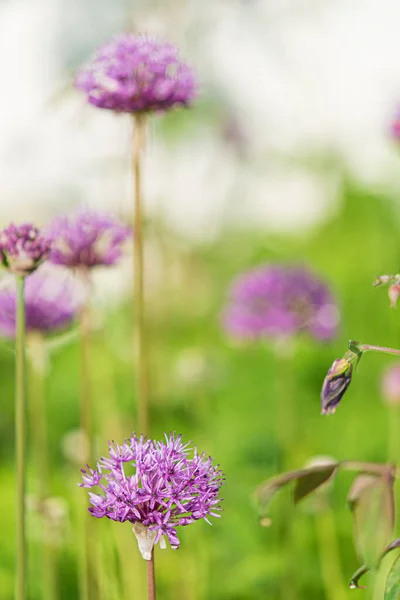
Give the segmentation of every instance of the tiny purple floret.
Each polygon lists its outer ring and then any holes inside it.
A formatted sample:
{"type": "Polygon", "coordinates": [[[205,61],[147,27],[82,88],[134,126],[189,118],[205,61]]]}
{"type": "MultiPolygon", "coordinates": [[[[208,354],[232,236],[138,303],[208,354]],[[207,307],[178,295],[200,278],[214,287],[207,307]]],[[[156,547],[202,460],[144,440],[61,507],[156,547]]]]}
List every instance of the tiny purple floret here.
{"type": "Polygon", "coordinates": [[[240,339],[285,338],[305,331],[317,340],[330,340],[337,334],[339,312],[332,295],[326,285],[306,268],[297,266],[266,265],[241,274],[232,284],[226,309],[223,316],[224,325],[228,333],[240,339]]]}
{"type": "MultiPolygon", "coordinates": [[[[75,283],[72,277],[49,272],[44,269],[32,274],[26,281],[24,298],[25,304],[26,327],[28,332],[36,331],[46,334],[62,330],[71,325],[77,313],[79,307],[76,295],[75,283]]],[[[0,334],[6,337],[14,337],[16,326],[16,290],[15,285],[0,289],[0,334]]]]}
{"type": "Polygon", "coordinates": [[[173,45],[142,35],[135,35],[127,33],[116,37],[97,50],[91,62],[82,68],[76,75],[75,86],[87,94],[88,102],[98,107],[119,112],[136,113],[154,111],[166,111],[178,105],[187,107],[195,97],[195,80],[192,69],[180,60],[178,49],[173,45]]]}
{"type": "Polygon", "coordinates": [[[18,225],[12,223],[0,232],[0,263],[15,275],[23,277],[29,275],[34,271],[49,257],[51,245],[49,238],[42,235],[38,228],[30,223],[18,225]]]}
{"type": "Polygon", "coordinates": [[[130,229],[112,216],[92,211],[85,211],[69,217],[65,216],[55,218],[49,226],[48,234],[52,241],[52,247],[50,258],[51,263],[73,268],[83,268],[90,269],[97,266],[111,266],[116,264],[123,255],[123,245],[131,235],[130,229]]]}
{"type": "Polygon", "coordinates": [[[212,458],[205,454],[198,454],[197,449],[183,443],[180,435],[165,436],[165,441],[154,441],[143,437],[137,438],[134,433],[131,438],[126,440],[121,446],[114,442],[109,444],[109,456],[100,459],[95,470],[88,466],[82,470],[83,483],[79,486],[86,488],[99,487],[100,493],[89,493],[91,506],[89,511],[93,517],[100,518],[105,517],[118,522],[128,522],[140,525],[155,533],[154,544],[160,541],[162,546],[167,537],[172,548],[177,549],[180,544],[177,533],[177,525],[185,526],[201,519],[208,521],[208,516],[219,517],[220,505],[219,490],[224,481],[223,473],[213,462],[212,458]]]}

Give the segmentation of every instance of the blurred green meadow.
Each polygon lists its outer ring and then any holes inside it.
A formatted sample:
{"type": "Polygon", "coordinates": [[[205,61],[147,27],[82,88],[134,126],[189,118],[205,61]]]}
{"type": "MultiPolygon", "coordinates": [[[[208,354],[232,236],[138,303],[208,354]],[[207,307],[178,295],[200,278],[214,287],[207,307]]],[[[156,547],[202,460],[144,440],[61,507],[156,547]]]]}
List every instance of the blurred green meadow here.
{"type": "MultiPolygon", "coordinates": [[[[332,360],[343,355],[349,339],[395,347],[400,345],[400,318],[397,310],[390,309],[386,289],[373,289],[372,282],[377,275],[398,270],[400,261],[400,203],[358,186],[343,171],[335,214],[317,227],[289,235],[272,235],[261,229],[224,229],[213,241],[196,242],[169,231],[165,223],[149,220],[146,226],[149,272],[155,272],[146,298],[149,339],[152,437],[161,438],[164,432],[177,431],[214,457],[226,474],[222,517],[210,526],[202,520],[180,530],[181,549],[155,550],[158,595],[162,600],[245,600],[266,599],[343,600],[367,593],[348,590],[349,579],[361,562],[354,550],[351,515],[345,502],[352,476],[342,473],[318,503],[309,498],[293,510],[287,490],[278,495],[271,508],[272,525],[261,526],[253,491],[263,481],[284,469],[299,468],[316,455],[368,461],[387,461],[389,444],[397,445],[400,458],[400,438],[389,441],[389,424],[395,417],[382,402],[379,383],[383,370],[394,358],[371,354],[364,357],[349,390],[334,417],[320,417],[320,387],[332,360]],[[340,334],[334,343],[320,344],[304,336],[279,353],[268,342],[239,344],[228,338],[220,324],[229,283],[237,273],[256,265],[276,261],[306,263],[331,286],[341,310],[340,334]]],[[[87,491],[76,487],[80,479],[80,455],[76,432],[79,421],[79,345],[73,330],[65,342],[51,349],[46,395],[53,504],[41,515],[34,503],[38,475],[29,450],[29,599],[41,599],[43,519],[50,519],[52,535],[49,542],[57,562],[59,599],[78,598],[79,564],[79,530],[82,526],[82,504],[87,502],[87,491]]],[[[105,454],[109,438],[121,441],[135,430],[136,407],[132,363],[132,317],[129,299],[106,309],[101,303],[93,305],[92,373],[97,455],[105,454]]],[[[130,526],[88,516],[92,526],[93,554],[99,600],[145,598],[146,571],[130,526]]],[[[0,462],[2,509],[0,513],[0,599],[13,598],[14,542],[14,413],[13,392],[14,350],[11,341],[0,342],[2,417],[0,421],[0,462]]],[[[35,413],[29,410],[30,445],[34,435],[35,413]]],[[[34,381],[29,380],[29,403],[34,392],[34,381]]]]}

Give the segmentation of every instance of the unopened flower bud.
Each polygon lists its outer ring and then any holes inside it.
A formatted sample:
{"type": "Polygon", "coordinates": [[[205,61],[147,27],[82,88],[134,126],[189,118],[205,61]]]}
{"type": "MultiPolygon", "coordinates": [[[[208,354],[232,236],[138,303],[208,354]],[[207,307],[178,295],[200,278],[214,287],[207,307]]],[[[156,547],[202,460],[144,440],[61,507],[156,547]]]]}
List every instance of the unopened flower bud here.
{"type": "Polygon", "coordinates": [[[400,284],[392,284],[389,288],[388,293],[390,301],[390,304],[392,308],[396,308],[398,298],[400,297],[400,284]]]}
{"type": "Polygon", "coordinates": [[[385,372],[382,379],[381,387],[383,399],[388,405],[395,406],[400,406],[400,362],[390,366],[385,372]]]}
{"type": "Polygon", "coordinates": [[[49,239],[41,234],[39,230],[31,224],[23,224],[18,226],[11,224],[0,232],[0,263],[11,272],[18,276],[24,277],[30,274],[34,271],[48,258],[50,253],[51,243],[49,239]]]}
{"type": "Polygon", "coordinates": [[[322,414],[331,414],[335,412],[337,406],[350,384],[353,371],[353,362],[344,356],[343,358],[335,360],[327,375],[324,380],[321,393],[321,410],[322,414]]]}

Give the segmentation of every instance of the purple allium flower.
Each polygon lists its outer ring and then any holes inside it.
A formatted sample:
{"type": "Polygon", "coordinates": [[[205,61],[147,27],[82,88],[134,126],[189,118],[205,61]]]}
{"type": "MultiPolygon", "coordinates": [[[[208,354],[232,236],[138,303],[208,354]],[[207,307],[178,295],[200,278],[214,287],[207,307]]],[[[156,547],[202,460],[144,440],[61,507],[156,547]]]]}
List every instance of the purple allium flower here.
{"type": "Polygon", "coordinates": [[[101,459],[94,470],[89,467],[82,469],[83,479],[81,486],[87,488],[97,487],[103,492],[99,494],[89,493],[91,506],[88,511],[96,518],[106,517],[115,521],[132,523],[144,558],[150,559],[148,550],[142,551],[141,538],[150,539],[150,554],[153,545],[160,541],[160,546],[165,548],[165,537],[169,540],[171,547],[177,549],[180,544],[175,527],[188,525],[199,519],[204,519],[208,522],[207,516],[219,517],[220,505],[219,490],[224,481],[223,472],[213,462],[211,457],[198,453],[196,448],[190,449],[188,444],[183,444],[180,435],[165,435],[165,442],[153,441],[133,434],[131,438],[126,440],[121,446],[113,442],[109,444],[109,457],[101,459]]]}
{"type": "Polygon", "coordinates": [[[237,338],[262,338],[266,337],[277,338],[290,336],[305,330],[319,341],[333,338],[337,331],[339,312],[329,289],[306,268],[296,266],[266,265],[252,270],[241,275],[233,282],[227,307],[224,314],[224,324],[227,331],[237,338]]]}
{"type": "Polygon", "coordinates": [[[195,96],[195,80],[192,70],[180,60],[178,50],[175,46],[141,35],[135,35],[127,33],[114,38],[97,51],[92,61],[78,72],[75,83],[77,87],[86,93],[90,103],[98,107],[116,111],[132,113],[154,111],[166,111],[177,105],[188,106],[195,96]]]}
{"type": "Polygon", "coordinates": [[[389,366],[385,371],[382,380],[381,388],[384,401],[389,405],[396,406],[400,406],[400,363],[398,363],[389,366]]]}
{"type": "Polygon", "coordinates": [[[29,223],[18,225],[12,223],[0,232],[0,263],[11,272],[19,276],[27,276],[37,269],[39,265],[49,257],[51,244],[49,239],[41,234],[38,228],[29,223]]]}
{"type": "Polygon", "coordinates": [[[116,264],[122,255],[122,246],[131,234],[130,229],[110,215],[89,211],[83,211],[71,217],[64,216],[55,218],[49,227],[49,235],[52,240],[52,247],[50,257],[52,263],[73,268],[90,268],[101,265],[108,266],[116,264]]]}
{"type": "MultiPolygon", "coordinates": [[[[33,274],[26,280],[25,289],[25,302],[26,324],[27,330],[31,332],[36,331],[43,333],[49,333],[61,330],[69,326],[74,319],[79,306],[75,298],[75,292],[74,283],[71,277],[62,276],[58,273],[53,273],[45,269],[33,274]]],[[[16,293],[15,282],[11,282],[15,285],[0,289],[0,334],[9,337],[15,337],[16,319],[16,293]]]]}

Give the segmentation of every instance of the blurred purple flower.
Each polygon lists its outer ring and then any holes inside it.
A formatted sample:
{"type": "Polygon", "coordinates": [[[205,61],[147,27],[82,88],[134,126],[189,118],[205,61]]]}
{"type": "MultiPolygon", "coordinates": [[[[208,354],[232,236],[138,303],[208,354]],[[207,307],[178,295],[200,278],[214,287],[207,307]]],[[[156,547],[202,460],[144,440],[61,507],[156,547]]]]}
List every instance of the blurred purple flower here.
{"type": "Polygon", "coordinates": [[[400,405],[400,362],[395,364],[391,365],[385,370],[382,380],[381,388],[384,401],[389,405],[398,406],[400,405]]]}
{"type": "Polygon", "coordinates": [[[241,275],[233,282],[227,307],[223,317],[225,328],[229,333],[238,338],[274,338],[287,337],[305,331],[318,340],[328,340],[334,337],[337,332],[339,311],[328,288],[306,268],[297,266],[268,265],[251,270],[241,275]]]}
{"type": "Polygon", "coordinates": [[[135,35],[127,33],[116,37],[97,50],[92,61],[81,69],[77,74],[75,82],[76,86],[87,94],[89,103],[101,108],[130,113],[168,110],[177,105],[189,106],[195,95],[195,80],[192,70],[180,60],[178,49],[173,45],[141,35],[135,35]]]}
{"type": "Polygon", "coordinates": [[[0,263],[15,275],[22,276],[26,276],[32,273],[43,262],[48,258],[50,251],[50,240],[41,234],[38,228],[29,223],[18,225],[12,223],[0,232],[0,263]]]}
{"type": "Polygon", "coordinates": [[[399,141],[400,139],[400,111],[397,111],[397,113],[394,118],[391,124],[391,134],[395,141],[399,141]]]}
{"type": "Polygon", "coordinates": [[[115,521],[132,523],[140,546],[140,538],[143,532],[152,545],[160,541],[160,546],[165,548],[165,536],[169,540],[171,547],[177,549],[180,544],[175,527],[188,525],[199,519],[204,519],[208,522],[207,516],[219,517],[220,505],[219,490],[224,481],[223,472],[213,464],[212,458],[204,454],[199,455],[196,448],[191,450],[188,444],[182,444],[181,436],[165,435],[165,442],[159,442],[147,439],[142,436],[138,439],[134,433],[131,438],[126,440],[121,446],[113,442],[109,444],[109,457],[101,459],[97,464],[97,469],[93,470],[89,467],[82,469],[83,479],[82,487],[86,488],[99,487],[103,494],[89,493],[91,505],[89,512],[96,518],[106,517],[115,521]]]}
{"type": "Polygon", "coordinates": [[[130,229],[113,217],[106,214],[88,211],[78,213],[72,217],[56,217],[50,225],[48,232],[52,242],[50,261],[55,264],[62,265],[73,268],[92,268],[99,265],[108,266],[116,264],[122,255],[122,246],[131,234],[130,229]]]}
{"type": "MultiPolygon", "coordinates": [[[[26,323],[27,330],[31,332],[36,331],[43,333],[49,333],[63,329],[69,326],[74,319],[78,308],[78,303],[75,298],[75,289],[71,278],[48,272],[45,270],[33,274],[26,280],[25,289],[25,301],[26,323]]],[[[15,282],[14,286],[0,289],[0,334],[9,337],[15,337],[16,313],[16,293],[15,282]]]]}

